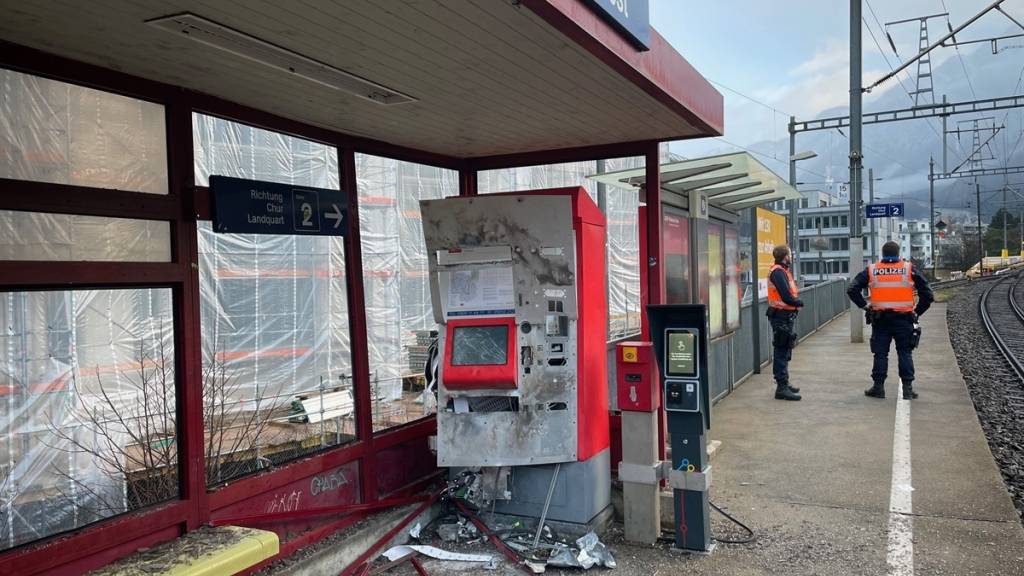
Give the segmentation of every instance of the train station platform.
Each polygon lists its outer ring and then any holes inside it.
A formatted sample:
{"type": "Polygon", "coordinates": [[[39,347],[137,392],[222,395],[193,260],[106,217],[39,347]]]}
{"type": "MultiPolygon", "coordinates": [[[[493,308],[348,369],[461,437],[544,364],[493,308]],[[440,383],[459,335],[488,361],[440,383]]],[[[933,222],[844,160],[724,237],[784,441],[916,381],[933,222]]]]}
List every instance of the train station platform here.
{"type": "MultiPolygon", "coordinates": [[[[736,575],[799,574],[1001,575],[1024,574],[1024,533],[983,434],[949,342],[944,304],[937,304],[922,318],[923,342],[915,354],[919,399],[910,402],[899,399],[895,352],[890,355],[890,374],[885,401],[863,396],[870,383],[869,327],[863,344],[849,343],[849,319],[845,313],[797,346],[790,369],[793,385],[802,388],[802,402],[775,401],[770,370],[753,376],[713,408],[711,438],[723,442],[713,463],[712,501],[754,529],[758,539],[749,545],[719,545],[710,556],[680,556],[673,551],[644,552],[625,544],[614,545],[624,573],[663,573],[667,569],[696,574],[736,575]]],[[[735,533],[726,520],[712,512],[715,534],[735,533]]]]}

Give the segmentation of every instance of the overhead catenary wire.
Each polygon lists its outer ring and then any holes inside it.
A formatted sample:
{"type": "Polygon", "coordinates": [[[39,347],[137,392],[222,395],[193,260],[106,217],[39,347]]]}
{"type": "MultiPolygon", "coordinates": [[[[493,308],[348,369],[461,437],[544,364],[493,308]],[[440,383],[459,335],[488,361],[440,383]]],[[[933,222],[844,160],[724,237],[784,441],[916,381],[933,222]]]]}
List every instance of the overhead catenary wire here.
{"type": "MultiPolygon", "coordinates": [[[[956,45],[953,45],[959,60],[973,98],[977,101],[977,96],[970,77],[967,70],[963,57],[956,45]]],[[[949,11],[945,4],[945,0],[940,0],[944,12],[947,13],[946,19],[948,28],[952,29],[951,21],[948,15],[949,11]]]]}
{"type": "MultiPolygon", "coordinates": [[[[886,64],[896,79],[911,103],[913,103],[914,99],[910,92],[903,83],[903,81],[892,64],[891,64],[884,51],[877,39],[872,28],[866,19],[862,18],[862,22],[867,28],[872,39],[882,56],[886,64]]],[[[926,123],[941,143],[943,138],[939,131],[931,122],[926,120],[926,123]]],[[[876,22],[878,22],[878,19],[869,0],[864,1],[876,22]]],[[[945,147],[950,148],[947,144],[945,147]]],[[[909,71],[907,73],[909,78],[909,71]]]]}

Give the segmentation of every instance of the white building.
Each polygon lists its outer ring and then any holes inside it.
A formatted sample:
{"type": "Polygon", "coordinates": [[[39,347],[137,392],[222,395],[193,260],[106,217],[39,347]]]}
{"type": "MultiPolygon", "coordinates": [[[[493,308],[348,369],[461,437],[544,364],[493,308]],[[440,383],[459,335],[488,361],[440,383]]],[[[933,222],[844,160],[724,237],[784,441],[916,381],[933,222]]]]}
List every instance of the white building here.
{"type": "Polygon", "coordinates": [[[924,268],[931,268],[933,264],[932,245],[932,235],[930,222],[921,220],[908,220],[898,222],[898,241],[901,247],[901,256],[923,264],[924,268]]]}
{"type": "MultiPolygon", "coordinates": [[[[810,284],[830,279],[851,276],[849,246],[850,236],[849,216],[850,208],[849,203],[823,191],[800,191],[804,197],[797,213],[798,237],[798,275],[810,284]]],[[[881,246],[885,241],[892,239],[895,221],[890,218],[868,220],[862,216],[863,244],[863,265],[854,270],[854,275],[869,263],[879,258],[881,246]],[[872,223],[875,229],[872,235],[872,223]]],[[[782,214],[788,214],[786,207],[781,201],[771,208],[782,214]]]]}

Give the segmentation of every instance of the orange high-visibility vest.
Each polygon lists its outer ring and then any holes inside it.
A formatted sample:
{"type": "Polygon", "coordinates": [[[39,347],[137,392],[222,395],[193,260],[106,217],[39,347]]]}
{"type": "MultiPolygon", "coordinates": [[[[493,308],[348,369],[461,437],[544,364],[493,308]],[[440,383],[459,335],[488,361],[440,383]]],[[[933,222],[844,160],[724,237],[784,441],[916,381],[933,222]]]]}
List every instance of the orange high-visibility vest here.
{"type": "Polygon", "coordinates": [[[912,277],[912,264],[906,261],[894,262],[886,262],[882,261],[868,266],[868,270],[870,297],[870,305],[873,310],[884,310],[902,312],[913,312],[915,308],[915,289],[912,277]]]}
{"type": "Polygon", "coordinates": [[[799,290],[790,270],[782,265],[776,263],[771,266],[769,271],[768,288],[768,303],[771,308],[790,311],[794,311],[799,308],[785,303],[782,299],[777,289],[771,279],[772,273],[776,270],[783,270],[788,280],[789,290],[794,299],[798,297],[799,290]]]}

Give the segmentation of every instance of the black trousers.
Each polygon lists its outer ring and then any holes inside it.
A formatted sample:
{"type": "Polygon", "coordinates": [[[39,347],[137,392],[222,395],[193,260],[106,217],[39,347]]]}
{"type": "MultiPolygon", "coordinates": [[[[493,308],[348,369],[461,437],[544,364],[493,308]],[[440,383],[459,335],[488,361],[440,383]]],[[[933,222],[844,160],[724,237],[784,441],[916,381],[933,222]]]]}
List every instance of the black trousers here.
{"type": "Polygon", "coordinates": [[[795,329],[796,312],[778,310],[769,308],[767,315],[773,331],[773,375],[776,382],[789,382],[788,365],[792,357],[792,350],[796,340],[795,329]]]}
{"type": "Polygon", "coordinates": [[[873,320],[870,346],[874,359],[871,377],[876,384],[884,384],[887,377],[889,351],[894,340],[897,353],[899,377],[906,383],[913,382],[915,375],[912,352],[913,348],[913,316],[908,313],[883,313],[873,320]]]}

